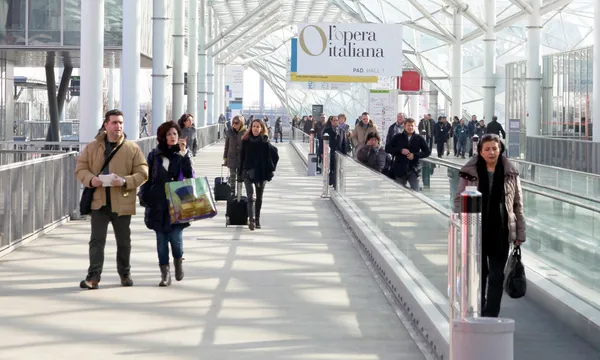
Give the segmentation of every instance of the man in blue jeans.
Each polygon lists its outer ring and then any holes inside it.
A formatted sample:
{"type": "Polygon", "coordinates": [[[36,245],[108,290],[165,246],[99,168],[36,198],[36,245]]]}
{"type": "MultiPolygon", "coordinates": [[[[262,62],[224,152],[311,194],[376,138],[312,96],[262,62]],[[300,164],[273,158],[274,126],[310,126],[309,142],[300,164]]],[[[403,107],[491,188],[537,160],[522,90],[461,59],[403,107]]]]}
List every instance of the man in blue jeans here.
{"type": "Polygon", "coordinates": [[[420,159],[426,158],[430,155],[431,151],[428,146],[426,140],[421,136],[415,133],[415,121],[411,118],[407,118],[404,124],[404,132],[394,135],[389,143],[386,144],[385,151],[393,156],[392,172],[398,182],[404,186],[409,182],[411,190],[419,191],[419,178],[421,170],[420,159]]]}

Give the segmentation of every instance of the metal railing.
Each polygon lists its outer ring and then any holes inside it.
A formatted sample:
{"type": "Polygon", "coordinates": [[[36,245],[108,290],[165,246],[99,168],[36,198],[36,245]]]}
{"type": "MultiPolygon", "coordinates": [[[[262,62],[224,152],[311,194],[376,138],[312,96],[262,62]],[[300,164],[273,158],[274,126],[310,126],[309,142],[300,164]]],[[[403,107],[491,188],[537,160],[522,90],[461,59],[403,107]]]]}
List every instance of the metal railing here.
{"type": "Polygon", "coordinates": [[[0,254],[7,249],[16,245],[24,239],[33,236],[55,223],[67,219],[78,205],[79,197],[79,186],[74,174],[77,152],[69,152],[63,154],[53,155],[41,158],[0,166],[0,199],[2,199],[0,221],[0,254]]]}
{"type": "MultiPolygon", "coordinates": [[[[0,150],[0,158],[3,152],[12,152],[11,156],[31,156],[35,158],[24,161],[14,162],[0,166],[0,256],[18,246],[22,241],[34,238],[40,233],[58,223],[73,217],[78,217],[78,211],[80,196],[83,187],[76,178],[74,172],[78,155],[77,151],[65,151],[79,148],[86,145],[82,143],[69,144],[40,142],[10,143],[4,142],[0,146],[9,150],[0,150]],[[60,150],[51,151],[43,150],[48,145],[60,145],[60,150]],[[15,149],[15,145],[24,147],[15,149]]],[[[220,138],[219,125],[213,125],[197,129],[198,148],[202,148],[215,142],[220,138]]],[[[144,154],[148,154],[156,145],[156,137],[148,137],[136,140],[144,154]]]]}

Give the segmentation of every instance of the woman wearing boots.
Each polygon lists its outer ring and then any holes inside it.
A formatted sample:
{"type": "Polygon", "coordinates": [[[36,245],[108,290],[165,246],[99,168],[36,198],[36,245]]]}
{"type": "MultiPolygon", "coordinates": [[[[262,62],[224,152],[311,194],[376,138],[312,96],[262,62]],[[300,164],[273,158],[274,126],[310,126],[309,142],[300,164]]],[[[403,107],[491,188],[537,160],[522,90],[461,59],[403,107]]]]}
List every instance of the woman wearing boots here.
{"type": "Polygon", "coordinates": [[[251,231],[257,228],[261,229],[260,216],[264,190],[266,183],[273,178],[276,164],[276,159],[272,158],[272,150],[269,142],[268,131],[263,121],[256,119],[250,123],[250,129],[243,135],[238,172],[239,179],[243,179],[246,190],[248,202],[249,227],[251,231]],[[253,198],[255,188],[256,190],[256,199],[253,198]]]}
{"type": "Polygon", "coordinates": [[[475,186],[482,195],[482,234],[481,311],[483,317],[498,317],[503,293],[504,271],[511,244],[519,245],[526,240],[525,219],[523,211],[522,191],[517,168],[503,155],[504,147],[498,135],[492,134],[486,134],[481,139],[477,147],[477,154],[464,165],[460,172],[460,180],[454,202],[456,212],[460,212],[460,202],[461,194],[467,186],[475,186]]]}
{"type": "Polygon", "coordinates": [[[169,243],[171,247],[171,251],[174,259],[176,281],[181,281],[184,276],[182,265],[183,255],[182,232],[189,224],[170,224],[169,206],[165,191],[165,183],[178,180],[180,174],[185,178],[193,178],[190,152],[186,147],[186,139],[180,138],[181,129],[173,120],[162,124],[157,131],[158,146],[150,152],[147,159],[149,171],[148,181],[141,187],[139,197],[146,207],[144,220],[147,227],[156,232],[158,257],[161,274],[161,280],[158,286],[170,286],[171,280],[169,258],[169,243]]]}

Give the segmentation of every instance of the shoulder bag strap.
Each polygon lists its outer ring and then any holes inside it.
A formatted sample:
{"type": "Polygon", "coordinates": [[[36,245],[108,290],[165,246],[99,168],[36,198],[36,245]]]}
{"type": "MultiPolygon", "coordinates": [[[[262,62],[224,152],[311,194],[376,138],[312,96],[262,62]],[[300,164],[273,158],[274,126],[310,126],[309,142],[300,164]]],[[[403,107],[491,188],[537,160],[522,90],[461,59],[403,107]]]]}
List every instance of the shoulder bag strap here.
{"type": "Polygon", "coordinates": [[[97,176],[101,174],[110,162],[119,149],[121,148],[125,141],[125,140],[115,148],[109,155],[105,161],[98,175],[97,176]]]}

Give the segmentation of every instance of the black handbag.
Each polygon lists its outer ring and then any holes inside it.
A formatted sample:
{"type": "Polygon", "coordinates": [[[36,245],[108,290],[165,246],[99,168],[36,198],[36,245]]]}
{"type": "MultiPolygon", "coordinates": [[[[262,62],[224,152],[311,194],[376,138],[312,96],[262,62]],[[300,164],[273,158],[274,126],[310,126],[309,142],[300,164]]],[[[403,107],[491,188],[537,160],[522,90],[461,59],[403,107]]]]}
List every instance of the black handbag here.
{"type": "MultiPolygon", "coordinates": [[[[82,194],[80,201],[80,207],[79,211],[81,215],[87,215],[91,213],[91,205],[93,200],[93,196],[96,188],[91,188],[86,186],[82,194]]],[[[112,151],[106,159],[100,171],[101,172],[95,176],[101,175],[104,170],[118,150],[120,149],[124,142],[124,141],[112,151]]]]}
{"type": "Polygon", "coordinates": [[[520,246],[516,245],[509,257],[504,272],[505,275],[504,286],[505,291],[509,297],[516,299],[525,296],[527,288],[527,282],[524,267],[521,260],[521,251],[520,246]]]}

